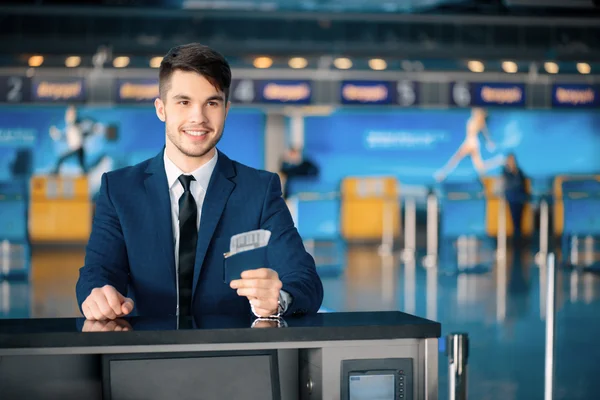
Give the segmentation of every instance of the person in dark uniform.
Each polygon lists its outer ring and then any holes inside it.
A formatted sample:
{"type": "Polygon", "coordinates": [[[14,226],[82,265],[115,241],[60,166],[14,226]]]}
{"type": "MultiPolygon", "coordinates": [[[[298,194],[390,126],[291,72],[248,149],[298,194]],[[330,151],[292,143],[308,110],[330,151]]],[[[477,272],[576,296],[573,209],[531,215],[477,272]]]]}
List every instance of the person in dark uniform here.
{"type": "Polygon", "coordinates": [[[319,173],[319,168],[311,161],[303,156],[301,149],[293,147],[288,149],[284,155],[280,168],[280,174],[284,180],[284,187],[283,194],[284,200],[290,196],[289,189],[290,180],[299,177],[316,177],[319,173]]]}
{"type": "Polygon", "coordinates": [[[526,185],[526,178],[523,172],[519,167],[516,161],[514,154],[509,154],[507,158],[505,166],[503,168],[503,182],[505,198],[509,206],[513,224],[514,230],[513,238],[515,245],[519,245],[521,240],[521,228],[523,209],[528,197],[526,185]]]}

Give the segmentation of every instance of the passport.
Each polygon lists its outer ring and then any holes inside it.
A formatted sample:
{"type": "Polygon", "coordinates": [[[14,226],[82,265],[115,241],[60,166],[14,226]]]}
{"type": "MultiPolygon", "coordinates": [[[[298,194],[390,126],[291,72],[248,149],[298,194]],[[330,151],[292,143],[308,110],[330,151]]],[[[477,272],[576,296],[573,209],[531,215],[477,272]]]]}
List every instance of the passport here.
{"type": "Polygon", "coordinates": [[[233,280],[241,279],[241,275],[243,271],[263,268],[267,268],[268,263],[267,258],[267,246],[271,235],[270,231],[261,229],[234,235],[231,239],[229,252],[224,254],[223,277],[225,283],[228,284],[233,280]]]}

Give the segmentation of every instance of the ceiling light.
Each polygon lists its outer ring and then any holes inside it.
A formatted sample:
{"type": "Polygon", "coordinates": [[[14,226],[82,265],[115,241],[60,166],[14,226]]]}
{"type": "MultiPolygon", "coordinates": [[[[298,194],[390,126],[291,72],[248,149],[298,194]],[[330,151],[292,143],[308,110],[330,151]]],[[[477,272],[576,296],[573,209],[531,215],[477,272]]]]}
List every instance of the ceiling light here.
{"type": "Polygon", "coordinates": [[[44,57],[40,55],[33,55],[35,56],[31,56],[28,61],[28,65],[31,67],[38,67],[42,65],[44,61],[44,57]]]}
{"type": "Polygon", "coordinates": [[[128,66],[130,62],[130,58],[125,56],[119,56],[121,57],[116,57],[113,61],[113,66],[116,68],[123,68],[128,66]]]}
{"type": "Polygon", "coordinates": [[[334,61],[334,66],[339,69],[350,69],[352,66],[353,65],[351,60],[347,58],[336,58],[334,61]]]}

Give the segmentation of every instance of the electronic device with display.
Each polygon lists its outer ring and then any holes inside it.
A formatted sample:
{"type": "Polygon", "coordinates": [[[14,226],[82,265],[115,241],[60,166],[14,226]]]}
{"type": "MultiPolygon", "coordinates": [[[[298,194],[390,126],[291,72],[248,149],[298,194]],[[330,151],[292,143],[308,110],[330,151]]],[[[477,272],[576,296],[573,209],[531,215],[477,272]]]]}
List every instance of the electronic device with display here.
{"type": "Polygon", "coordinates": [[[413,386],[412,359],[406,358],[390,358],[386,359],[360,359],[346,360],[342,361],[341,382],[341,400],[365,400],[369,399],[388,400],[409,400],[413,398],[413,386]]]}

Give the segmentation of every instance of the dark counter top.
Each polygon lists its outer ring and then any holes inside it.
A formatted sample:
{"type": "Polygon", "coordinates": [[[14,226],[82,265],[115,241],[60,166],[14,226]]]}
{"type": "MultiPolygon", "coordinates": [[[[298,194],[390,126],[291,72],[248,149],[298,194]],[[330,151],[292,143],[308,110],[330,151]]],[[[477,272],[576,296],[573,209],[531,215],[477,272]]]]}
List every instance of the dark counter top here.
{"type": "Polygon", "coordinates": [[[176,317],[160,318],[138,317],[124,318],[111,323],[86,321],[82,318],[36,319],[0,319],[0,350],[14,349],[129,346],[237,343],[300,342],[355,340],[375,340],[421,338],[438,338],[441,334],[441,324],[400,312],[361,312],[359,313],[323,313],[301,317],[287,318],[280,324],[257,321],[249,316],[216,315],[203,315],[181,321],[179,328],[176,317]],[[107,332],[88,332],[105,328],[107,332]],[[114,331],[115,327],[126,330],[114,331]]]}

